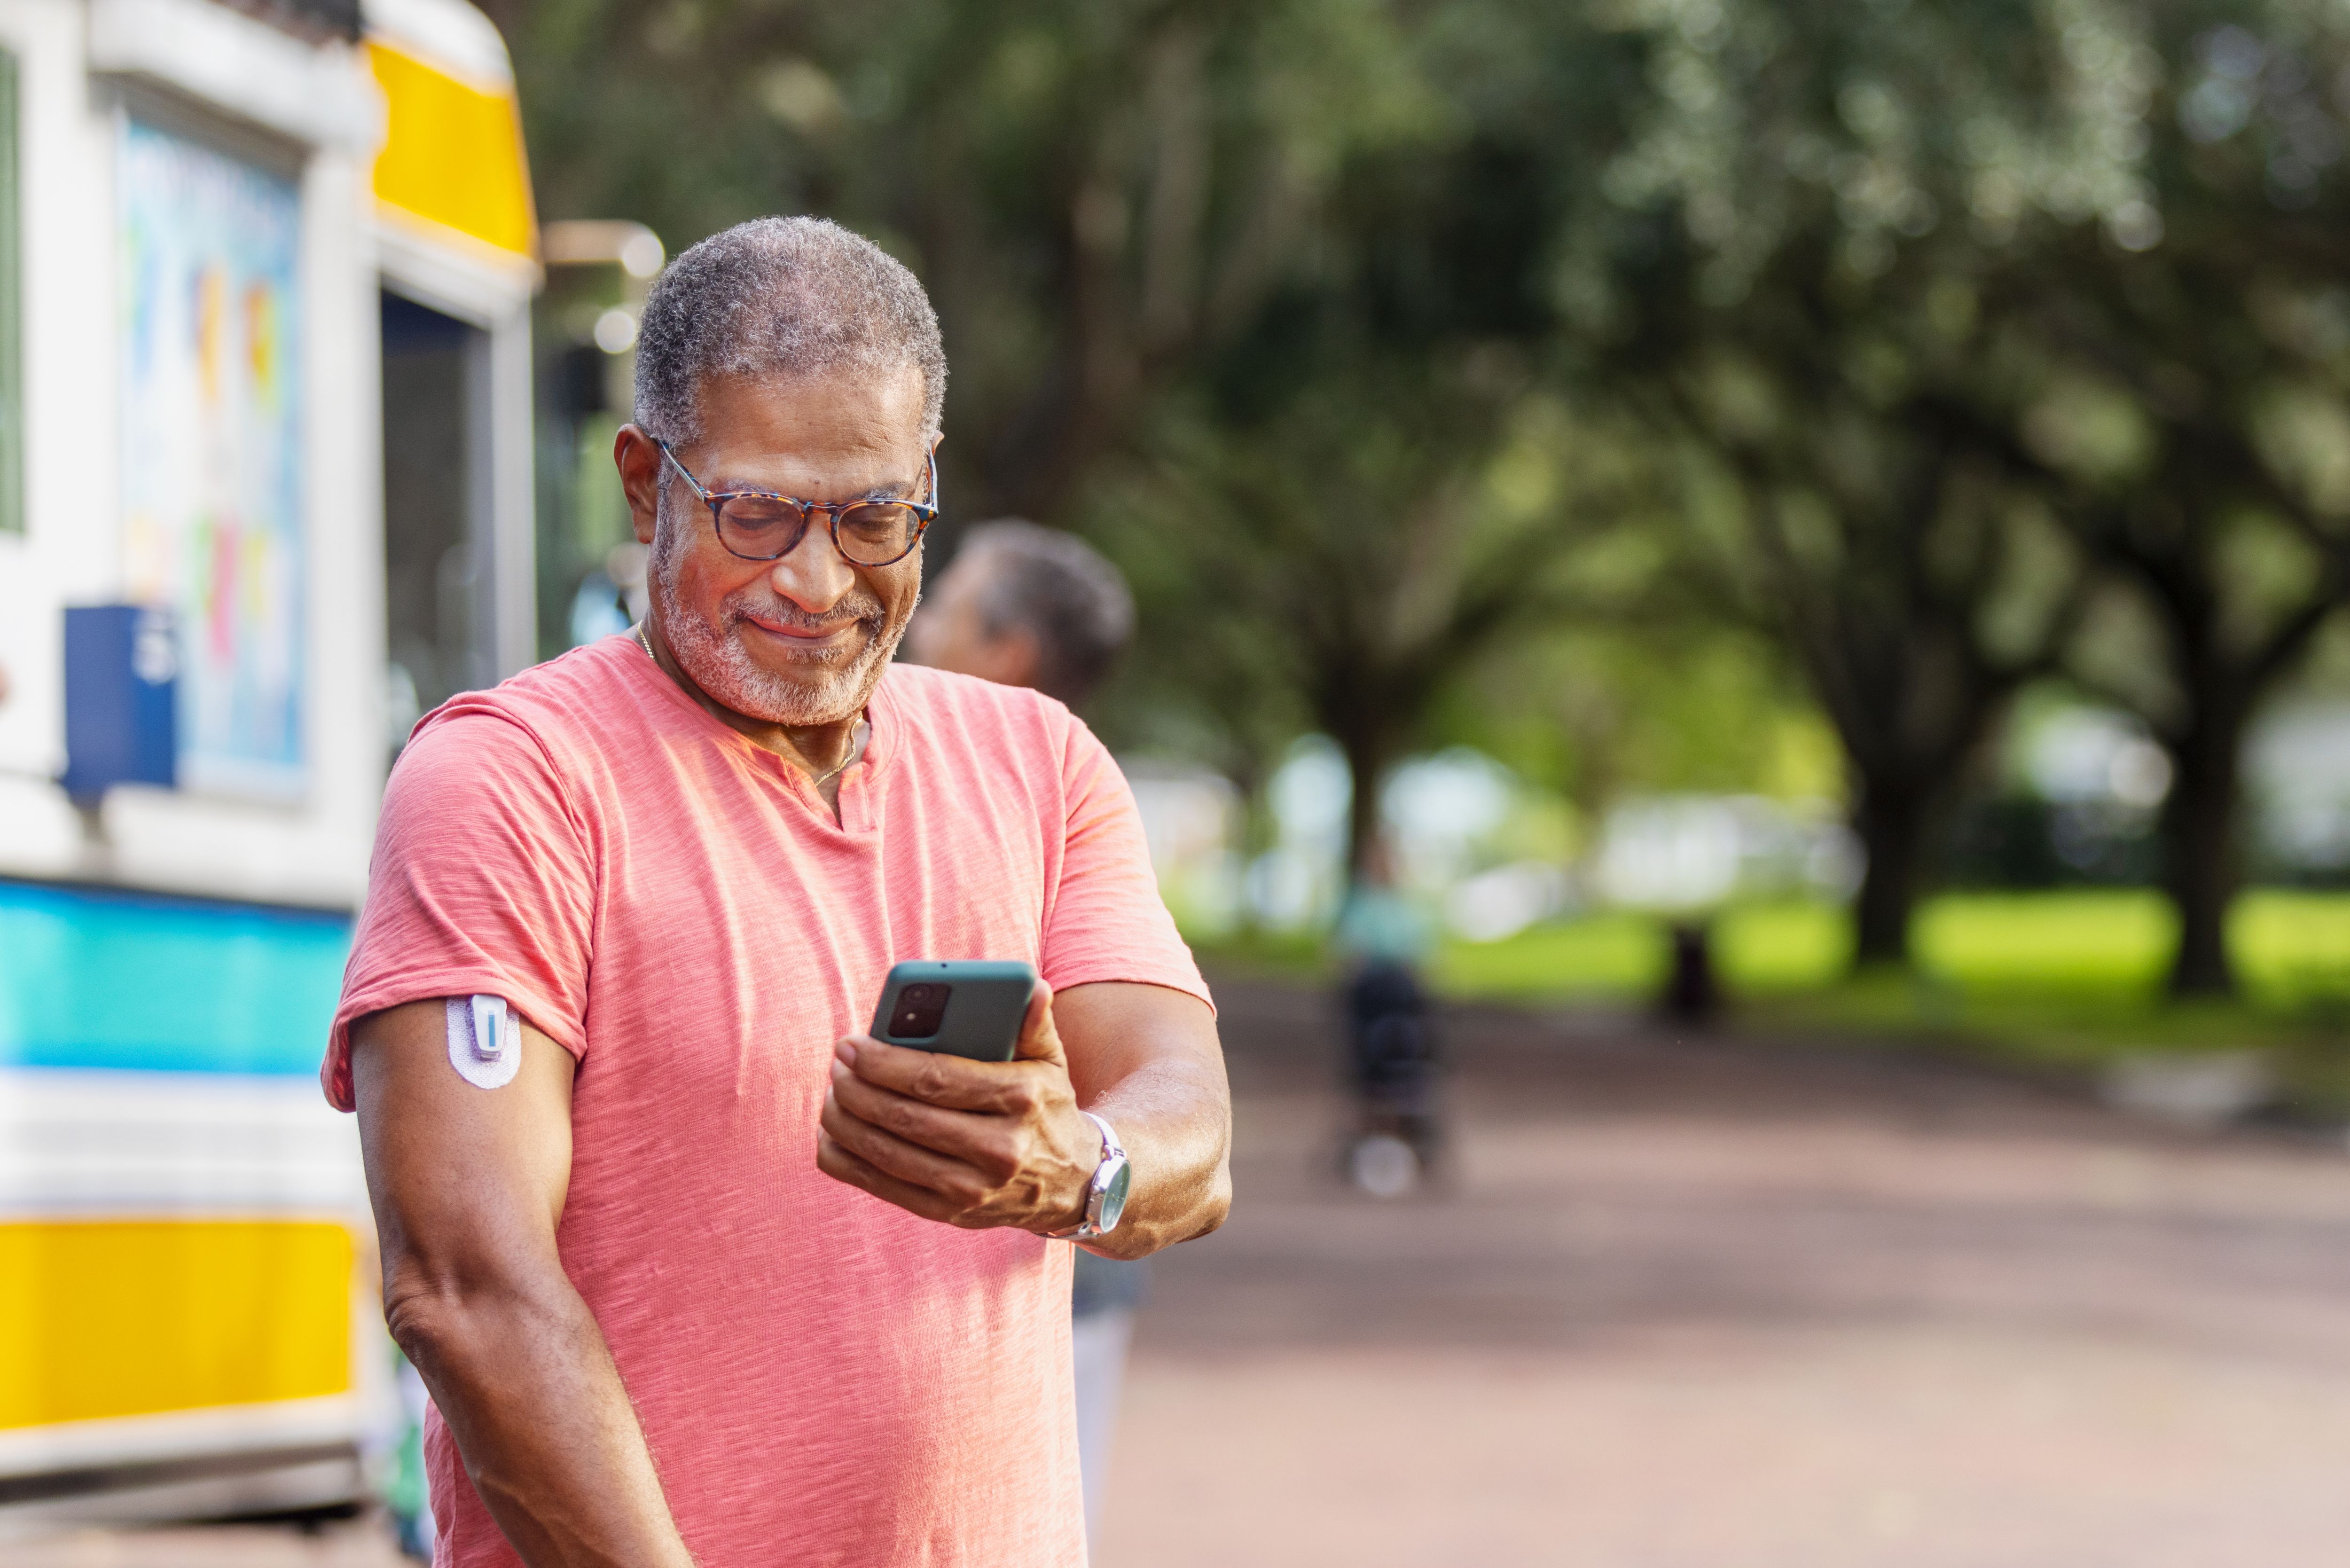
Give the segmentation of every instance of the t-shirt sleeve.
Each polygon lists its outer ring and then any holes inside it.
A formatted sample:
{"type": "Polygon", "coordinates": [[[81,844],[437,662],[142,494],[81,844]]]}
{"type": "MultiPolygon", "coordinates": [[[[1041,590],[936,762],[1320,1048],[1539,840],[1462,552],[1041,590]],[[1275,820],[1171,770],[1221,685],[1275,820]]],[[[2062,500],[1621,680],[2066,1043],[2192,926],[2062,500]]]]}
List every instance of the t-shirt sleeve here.
{"type": "Polygon", "coordinates": [[[364,902],[320,1075],[328,1100],[340,1109],[353,1109],[349,1028],[359,1017],[418,1000],[474,993],[502,995],[525,1020],[577,1057],[586,1054],[584,1015],[593,934],[596,876],[588,834],[540,741],[524,726],[492,711],[479,709],[445,715],[421,731],[402,753],[388,784],[364,902]]]}
{"type": "Polygon", "coordinates": [[[1134,794],[1113,758],[1088,729],[1072,718],[1064,761],[1065,839],[1058,877],[1045,914],[1041,970],[1055,991],[1098,981],[1135,981],[1170,987],[1213,1004],[1206,984],[1159,894],[1134,794]]]}

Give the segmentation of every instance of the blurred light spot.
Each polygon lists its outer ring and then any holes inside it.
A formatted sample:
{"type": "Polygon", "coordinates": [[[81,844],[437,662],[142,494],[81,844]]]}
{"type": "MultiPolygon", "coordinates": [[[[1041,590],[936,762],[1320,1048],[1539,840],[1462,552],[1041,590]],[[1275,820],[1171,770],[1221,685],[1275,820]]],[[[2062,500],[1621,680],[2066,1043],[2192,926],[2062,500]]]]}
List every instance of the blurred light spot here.
{"type": "Polygon", "coordinates": [[[2192,140],[2207,144],[2223,140],[2240,131],[2249,122],[2253,100],[2249,88],[2231,78],[2214,75],[2203,80],[2182,99],[2178,115],[2182,128],[2192,140]]]}
{"type": "Polygon", "coordinates": [[[2107,215],[2106,227],[2115,243],[2126,250],[2136,253],[2150,250],[2161,242],[2166,229],[2161,215],[2153,205],[2143,200],[2134,199],[2121,204],[2107,215]]]}
{"type": "Polygon", "coordinates": [[[1522,861],[1493,868],[1459,882],[1446,899],[1446,922],[1460,935],[1471,941],[1485,942],[1503,940],[1566,908],[1568,891],[1566,877],[1559,867],[1542,862],[1522,861]]]}
{"type": "Polygon", "coordinates": [[[831,77],[819,67],[806,59],[793,58],[780,62],[760,74],[756,88],[760,102],[774,118],[802,134],[812,135],[823,132],[839,121],[845,112],[841,96],[831,77]]]}
{"type": "Polygon", "coordinates": [[[2173,780],[2173,766],[2166,752],[2150,741],[2137,740],[2117,749],[2107,768],[2107,786],[2113,797],[2125,805],[2141,809],[2152,809],[2168,795],[2173,780]]]}
{"type": "Polygon", "coordinates": [[[664,249],[659,237],[648,229],[630,236],[621,247],[619,259],[623,269],[632,277],[648,278],[659,272],[665,259],[664,249]]]}
{"type": "Polygon", "coordinates": [[[2204,43],[2204,54],[2207,64],[2217,76],[2247,82],[2259,75],[2266,56],[2266,48],[2258,37],[2242,27],[2231,25],[2216,29],[2204,43]]]}
{"type": "Polygon", "coordinates": [[[2314,205],[2316,197],[2317,171],[2293,152],[2285,151],[2272,158],[2267,167],[2267,187],[2272,202],[2281,208],[2296,211],[2314,205]]]}
{"type": "Polygon", "coordinates": [[[594,342],[606,354],[616,355],[625,352],[634,346],[638,333],[638,323],[633,315],[625,308],[616,306],[607,310],[597,319],[593,331],[594,342]]]}

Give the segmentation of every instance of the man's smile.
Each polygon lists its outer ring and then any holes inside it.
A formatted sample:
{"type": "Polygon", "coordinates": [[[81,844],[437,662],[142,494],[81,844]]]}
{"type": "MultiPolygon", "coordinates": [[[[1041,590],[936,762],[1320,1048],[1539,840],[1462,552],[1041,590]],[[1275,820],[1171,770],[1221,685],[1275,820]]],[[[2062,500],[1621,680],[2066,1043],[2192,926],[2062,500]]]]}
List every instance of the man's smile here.
{"type": "Polygon", "coordinates": [[[737,613],[741,623],[777,639],[793,651],[831,650],[848,647],[868,626],[864,618],[852,618],[829,626],[804,626],[776,619],[745,609],[737,613]]]}

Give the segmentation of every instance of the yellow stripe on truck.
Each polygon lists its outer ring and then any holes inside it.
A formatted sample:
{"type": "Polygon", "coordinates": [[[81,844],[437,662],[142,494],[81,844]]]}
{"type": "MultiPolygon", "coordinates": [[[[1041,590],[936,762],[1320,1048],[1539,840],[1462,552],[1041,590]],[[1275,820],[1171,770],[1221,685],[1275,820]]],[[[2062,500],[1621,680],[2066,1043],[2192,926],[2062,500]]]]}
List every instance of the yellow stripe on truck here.
{"type": "Polygon", "coordinates": [[[379,201],[401,212],[526,258],[536,254],[534,213],[517,106],[510,89],[487,89],[459,79],[378,38],[367,43],[369,60],[388,108],[387,139],[376,162],[372,184],[379,201]]]}
{"type": "Polygon", "coordinates": [[[335,1395],[350,1389],[354,1243],[345,1227],[316,1221],[62,1221],[0,1223],[0,1429],[335,1395]]]}

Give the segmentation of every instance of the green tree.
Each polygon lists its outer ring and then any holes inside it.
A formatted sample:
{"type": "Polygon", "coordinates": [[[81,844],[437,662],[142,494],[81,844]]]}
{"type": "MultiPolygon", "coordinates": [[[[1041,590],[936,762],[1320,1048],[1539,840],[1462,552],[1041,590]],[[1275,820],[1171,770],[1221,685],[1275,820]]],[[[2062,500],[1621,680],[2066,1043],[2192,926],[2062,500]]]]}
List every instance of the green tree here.
{"type": "Polygon", "coordinates": [[[1921,848],[1964,760],[2019,681],[2061,662],[2089,670],[2123,607],[2149,656],[2104,672],[2147,714],[2178,765],[2161,826],[2184,937],[2173,983],[2183,992],[2227,985],[2220,921],[2232,887],[2237,755],[2247,719],[2342,598],[2341,246],[2326,208],[2339,198],[2345,22],[2313,0],[2201,0],[2133,5],[2079,0],[1804,7],[1767,0],[1644,0],[1623,16],[1647,50],[1641,85],[1622,97],[1635,134],[1604,175],[1607,201],[1570,213],[1558,286],[1596,365],[1733,479],[1733,502],[1690,507],[1701,556],[1727,565],[1725,602],[1775,623],[1843,736],[1856,779],[1855,820],[1872,853],[1860,910],[1864,957],[1900,951],[1921,848]],[[2107,635],[2074,637],[2089,609],[2107,635]]]}
{"type": "Polygon", "coordinates": [[[1305,724],[1328,733],[1346,753],[1354,784],[1348,864],[1359,875],[1375,845],[1380,787],[1395,762],[1425,741],[1440,702],[1492,649],[1573,611],[1593,596],[1571,566],[1630,515],[1621,464],[1569,461],[1596,443],[1548,383],[1544,358],[1553,327],[1539,291],[1546,223],[1530,161],[1511,161],[1471,134],[1437,134],[1418,144],[1360,155],[1337,177],[1305,265],[1198,375],[1162,400],[1136,465],[1097,501],[1096,528],[1149,592],[1143,657],[1176,711],[1190,710],[1227,755],[1252,756],[1305,724]]]}
{"type": "Polygon", "coordinates": [[[1627,25],[1644,50],[1640,78],[1618,96],[1632,133],[1567,220],[1557,281],[1593,377],[1648,412],[1659,437],[1688,453],[1687,562],[1721,612],[1772,633],[1790,652],[1842,740],[1853,778],[1852,823],[1868,855],[1857,910],[1859,959],[1900,961],[1927,853],[1973,753],[2019,685],[2055,666],[2085,595],[2080,556],[2024,491],[2036,471],[2016,450],[2003,320],[1989,307],[2005,266],[2037,240],[2037,224],[1969,221],[1985,181],[2006,181],[2051,223],[2088,221],[2129,199],[2094,134],[2104,100],[2067,63],[2066,32],[2102,26],[2095,7],[1995,5],[1825,6],[1656,0],[1629,7],[1627,25]]]}
{"type": "Polygon", "coordinates": [[[544,205],[549,213],[639,216],[679,243],[754,212],[818,210],[870,233],[918,267],[940,307],[953,369],[944,477],[960,516],[1014,509],[1062,523],[1085,517],[1124,555],[1149,604],[1152,638],[1127,684],[1159,700],[1131,732],[1178,728],[1245,781],[1302,724],[1336,734],[1357,768],[1357,861],[1367,849],[1379,780],[1461,666],[1545,601],[1556,518],[1493,472],[1545,406],[1537,387],[1553,317],[1539,290],[1546,209],[1534,157],[1483,142],[1458,65],[1467,9],[1428,16],[1370,0],[1276,0],[1275,4],[895,0],[852,14],[812,5],[504,0],[497,13],[515,47],[544,205]]]}
{"type": "Polygon", "coordinates": [[[1095,464],[1129,438],[1150,398],[1244,327],[1284,277],[1351,150],[1413,134],[1429,116],[1385,6],[1325,0],[1238,5],[1201,0],[885,0],[852,9],[787,0],[490,0],[516,59],[540,203],[548,216],[628,216],[650,223],[675,246],[745,217],[774,212],[819,212],[870,234],[920,273],[940,308],[953,370],[944,475],[959,517],[1011,510],[1054,520],[1095,464]]]}
{"type": "Polygon", "coordinates": [[[1570,498],[1555,471],[1566,413],[1491,347],[1398,364],[1358,360],[1347,375],[1315,374],[1243,422],[1212,405],[1170,416],[1155,457],[1103,493],[1100,535],[1141,588],[1145,610],[1141,680],[1156,691],[1159,721],[1180,723],[1243,783],[1258,779],[1274,750],[1303,728],[1330,734],[1346,756],[1353,785],[1347,850],[1350,873],[1365,871],[1377,838],[1381,786],[1397,761],[1430,742],[1441,708],[1494,652],[1594,607],[1596,575],[1576,569],[1577,557],[1606,553],[1631,507],[1592,499],[1587,472],[1570,498]]]}
{"type": "Polygon", "coordinates": [[[2144,205],[2123,234],[2063,235],[2017,291],[2017,318],[2048,370],[2021,424],[2026,441],[2060,477],[2074,527],[2116,576],[2117,635],[2074,665],[2079,677],[2137,708],[2170,753],[2176,778],[2159,816],[2166,880],[2182,923],[2171,986],[2183,994],[2232,990],[2223,918],[2241,880],[2239,763],[2247,729],[2264,697],[2296,670],[2350,589],[2350,243],[2342,235],[2345,71],[2350,71],[2350,22],[2330,7],[2293,0],[2273,5],[2176,5],[2141,10],[2131,47],[2144,61],[2144,205]]]}

